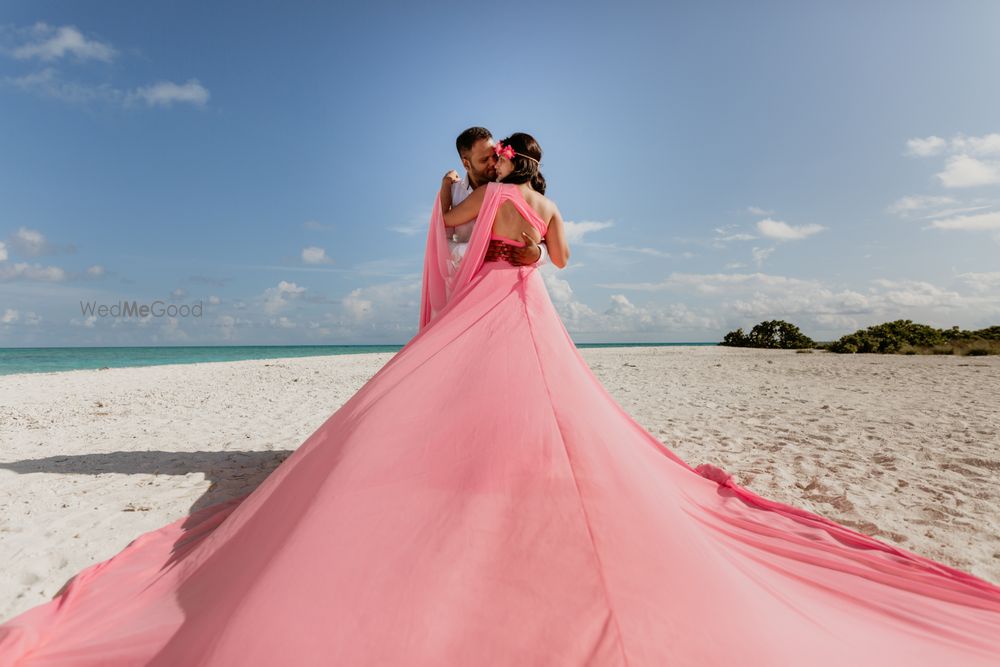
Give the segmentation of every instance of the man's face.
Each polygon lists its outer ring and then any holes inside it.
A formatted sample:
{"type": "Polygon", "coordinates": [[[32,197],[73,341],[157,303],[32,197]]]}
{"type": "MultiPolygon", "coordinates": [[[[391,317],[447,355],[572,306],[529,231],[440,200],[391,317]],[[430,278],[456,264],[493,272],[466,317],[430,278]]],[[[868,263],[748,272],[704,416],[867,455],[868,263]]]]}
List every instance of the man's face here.
{"type": "Polygon", "coordinates": [[[496,180],[497,175],[496,169],[497,157],[494,151],[494,142],[492,138],[477,140],[463,159],[463,163],[469,175],[471,183],[474,187],[496,180]]]}

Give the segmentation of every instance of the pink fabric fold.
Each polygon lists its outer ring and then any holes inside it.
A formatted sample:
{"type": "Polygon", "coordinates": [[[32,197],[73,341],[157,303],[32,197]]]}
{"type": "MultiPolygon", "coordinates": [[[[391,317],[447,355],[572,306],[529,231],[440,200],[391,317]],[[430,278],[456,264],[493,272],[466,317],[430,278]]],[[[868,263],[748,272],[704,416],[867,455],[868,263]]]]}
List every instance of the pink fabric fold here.
{"type": "MultiPolygon", "coordinates": [[[[440,204],[440,197],[436,199],[429,225],[424,264],[420,322],[420,329],[426,327],[447,305],[453,296],[468,287],[481,267],[487,251],[491,238],[503,238],[492,234],[492,222],[500,205],[505,201],[510,201],[522,216],[544,235],[545,225],[513,184],[488,183],[482,205],[458,271],[451,275],[448,269],[448,257],[447,232],[440,204]],[[478,220],[485,220],[487,224],[479,224],[478,220]]],[[[512,245],[523,245],[523,241],[509,240],[512,245]]]]}
{"type": "Polygon", "coordinates": [[[447,240],[447,233],[441,208],[440,195],[435,200],[428,230],[423,271],[421,304],[419,320],[419,329],[423,329],[447,304],[452,280],[448,267],[449,251],[447,240]]]}

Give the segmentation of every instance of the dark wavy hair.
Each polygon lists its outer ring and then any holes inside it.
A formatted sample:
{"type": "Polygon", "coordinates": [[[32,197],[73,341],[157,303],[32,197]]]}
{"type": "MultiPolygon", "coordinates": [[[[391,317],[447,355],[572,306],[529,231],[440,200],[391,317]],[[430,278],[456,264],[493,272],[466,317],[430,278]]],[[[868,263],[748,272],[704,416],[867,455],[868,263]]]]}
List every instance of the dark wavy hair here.
{"type": "Polygon", "coordinates": [[[456,138],[456,148],[458,153],[461,158],[466,158],[473,145],[478,141],[482,139],[492,139],[492,134],[488,129],[477,126],[466,129],[456,138]]]}
{"type": "Polygon", "coordinates": [[[542,155],[542,151],[536,139],[526,133],[517,132],[500,141],[505,146],[511,146],[516,154],[512,160],[514,170],[500,181],[504,183],[521,184],[529,182],[534,190],[541,194],[545,193],[546,181],[539,168],[542,155]]]}

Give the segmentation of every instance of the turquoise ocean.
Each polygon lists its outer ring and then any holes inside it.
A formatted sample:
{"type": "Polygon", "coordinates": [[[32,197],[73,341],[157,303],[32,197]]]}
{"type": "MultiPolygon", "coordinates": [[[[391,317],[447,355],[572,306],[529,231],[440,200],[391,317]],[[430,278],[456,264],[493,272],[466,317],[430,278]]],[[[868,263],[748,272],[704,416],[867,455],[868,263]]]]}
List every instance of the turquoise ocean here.
{"type": "MultiPolygon", "coordinates": [[[[174,346],[152,347],[54,347],[32,348],[0,348],[0,375],[24,373],[54,372],[75,370],[231,361],[295,357],[339,355],[385,352],[394,353],[402,349],[403,345],[295,345],[291,346],[174,346]]],[[[578,344],[579,348],[643,347],[706,345],[713,346],[717,343],[592,343],[578,344]]]]}

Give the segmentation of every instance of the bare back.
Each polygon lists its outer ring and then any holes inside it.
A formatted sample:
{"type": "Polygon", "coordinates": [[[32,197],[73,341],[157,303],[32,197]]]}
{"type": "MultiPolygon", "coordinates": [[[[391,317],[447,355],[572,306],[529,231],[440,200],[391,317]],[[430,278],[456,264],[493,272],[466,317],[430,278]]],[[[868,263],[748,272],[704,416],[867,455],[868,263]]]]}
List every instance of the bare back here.
{"type": "MultiPolygon", "coordinates": [[[[520,244],[523,240],[522,233],[526,233],[537,243],[541,241],[541,237],[537,229],[528,222],[517,210],[510,200],[502,202],[495,217],[492,230],[494,234],[516,242],[520,244]]],[[[530,188],[520,188],[525,200],[547,225],[552,216],[554,206],[550,200],[530,188]]]]}

